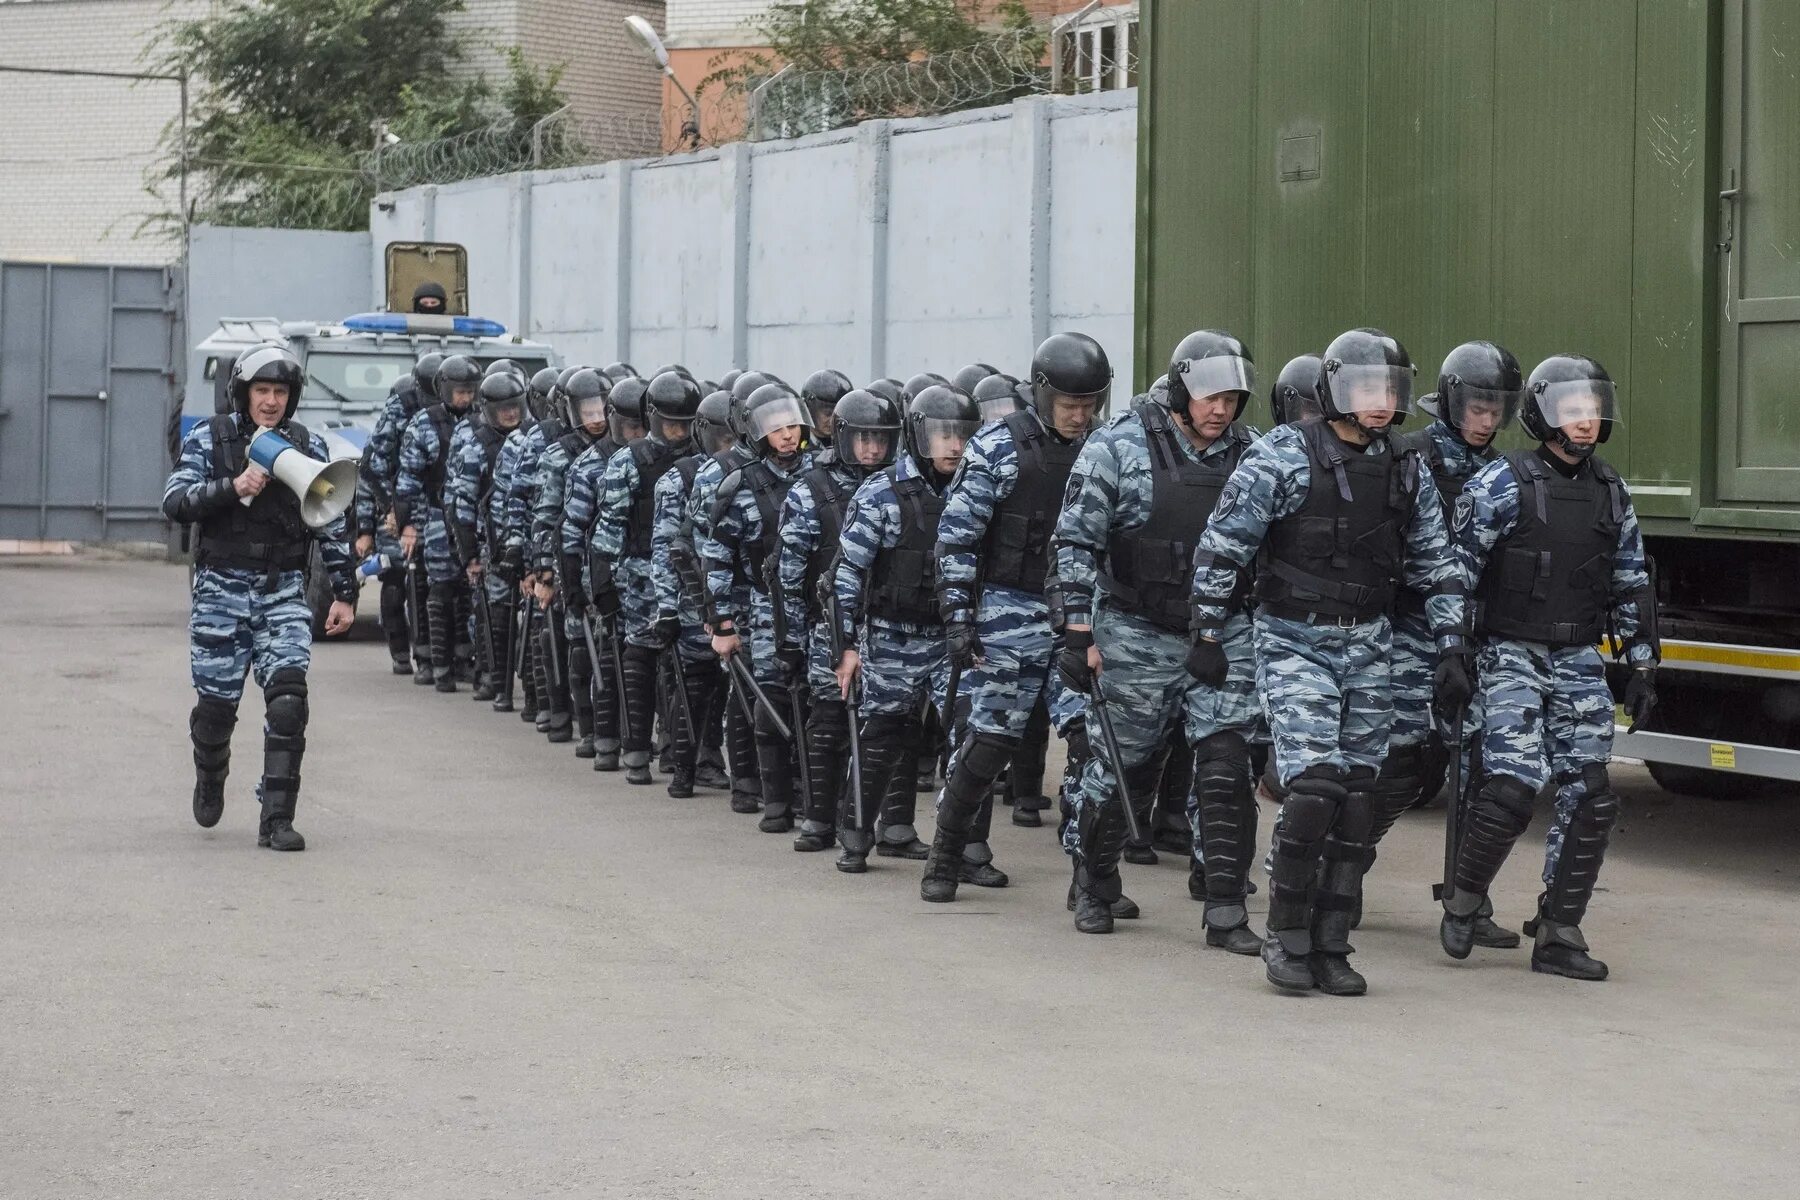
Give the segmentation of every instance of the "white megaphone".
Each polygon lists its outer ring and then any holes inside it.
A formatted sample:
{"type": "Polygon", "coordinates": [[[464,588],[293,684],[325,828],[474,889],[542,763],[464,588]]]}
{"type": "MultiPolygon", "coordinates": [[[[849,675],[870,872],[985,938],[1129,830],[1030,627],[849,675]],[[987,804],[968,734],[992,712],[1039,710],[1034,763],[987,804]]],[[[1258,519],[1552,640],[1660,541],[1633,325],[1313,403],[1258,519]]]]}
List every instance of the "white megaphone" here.
{"type": "MultiPolygon", "coordinates": [[[[302,520],[310,529],[325,526],[345,512],[354,500],[359,460],[345,459],[323,462],[299,451],[280,433],[272,429],[262,429],[252,438],[248,450],[249,459],[293,491],[300,498],[302,520]]],[[[254,497],[243,497],[240,502],[248,506],[254,497]]]]}

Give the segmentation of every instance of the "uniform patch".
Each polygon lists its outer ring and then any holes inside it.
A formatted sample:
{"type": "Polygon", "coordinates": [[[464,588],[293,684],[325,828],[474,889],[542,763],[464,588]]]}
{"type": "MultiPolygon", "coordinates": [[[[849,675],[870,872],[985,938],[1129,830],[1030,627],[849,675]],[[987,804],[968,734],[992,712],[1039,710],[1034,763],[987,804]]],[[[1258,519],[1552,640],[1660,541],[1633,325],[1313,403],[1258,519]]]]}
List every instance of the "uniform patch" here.
{"type": "Polygon", "coordinates": [[[1232,478],[1227,481],[1218,498],[1211,518],[1220,519],[1228,518],[1238,507],[1242,500],[1242,489],[1236,479],[1232,478]]]}
{"type": "Polygon", "coordinates": [[[1454,508],[1453,521],[1454,528],[1459,531],[1467,529],[1473,518],[1475,504],[1473,496],[1464,492],[1457,497],[1454,508]]]}

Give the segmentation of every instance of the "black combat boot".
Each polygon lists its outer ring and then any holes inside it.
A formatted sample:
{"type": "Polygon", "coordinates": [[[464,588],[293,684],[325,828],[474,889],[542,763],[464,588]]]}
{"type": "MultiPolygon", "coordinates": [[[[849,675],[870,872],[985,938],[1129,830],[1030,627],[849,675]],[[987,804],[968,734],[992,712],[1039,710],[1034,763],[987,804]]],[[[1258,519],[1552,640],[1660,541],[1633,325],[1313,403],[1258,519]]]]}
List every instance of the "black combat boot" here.
{"type": "Polygon", "coordinates": [[[299,769],[305,746],[304,737],[271,734],[265,734],[264,775],[261,782],[262,812],[257,845],[280,851],[299,851],[305,849],[305,840],[293,826],[300,780],[299,769]]]}
{"type": "Polygon", "coordinates": [[[193,814],[197,824],[204,828],[214,827],[222,816],[225,785],[229,769],[231,736],[236,722],[236,705],[214,697],[201,696],[190,716],[190,734],[196,771],[196,781],[193,794],[193,814]]]}

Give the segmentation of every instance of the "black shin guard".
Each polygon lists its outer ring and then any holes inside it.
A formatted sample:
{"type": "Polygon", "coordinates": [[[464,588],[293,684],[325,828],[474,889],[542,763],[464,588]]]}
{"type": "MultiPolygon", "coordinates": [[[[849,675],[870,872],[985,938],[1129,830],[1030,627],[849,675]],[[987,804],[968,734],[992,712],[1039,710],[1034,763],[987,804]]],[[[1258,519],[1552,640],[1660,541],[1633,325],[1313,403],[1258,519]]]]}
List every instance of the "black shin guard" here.
{"type": "Polygon", "coordinates": [[[417,635],[412,641],[411,650],[416,668],[433,668],[431,660],[431,624],[430,587],[424,566],[421,562],[406,574],[410,582],[405,594],[407,604],[411,612],[417,635]]]}
{"type": "Polygon", "coordinates": [[[1214,929],[1236,928],[1247,923],[1247,847],[1254,847],[1254,807],[1248,750],[1242,735],[1221,732],[1202,739],[1194,748],[1194,788],[1197,798],[1195,839],[1206,890],[1205,924],[1214,929]]]}
{"type": "Polygon", "coordinates": [[[1425,748],[1423,744],[1392,745],[1372,788],[1373,815],[1369,841],[1371,846],[1377,846],[1402,813],[1418,805],[1424,785],[1424,769],[1425,748]]]}
{"type": "Polygon", "coordinates": [[[657,678],[658,652],[648,647],[626,644],[622,651],[623,684],[625,709],[622,722],[622,764],[628,768],[647,766],[651,759],[653,727],[657,713],[658,695],[657,678]]]}
{"type": "Polygon", "coordinates": [[[1503,774],[1486,777],[1467,810],[1456,855],[1452,894],[1444,899],[1447,910],[1459,917],[1470,917],[1476,914],[1519,836],[1526,830],[1532,817],[1535,794],[1526,783],[1503,774]]]}
{"type": "Polygon", "coordinates": [[[584,736],[591,732],[597,752],[601,754],[617,753],[622,749],[624,730],[619,695],[620,680],[609,652],[598,643],[599,661],[589,662],[585,643],[571,649],[571,657],[578,650],[586,667],[585,684],[580,695],[574,695],[573,702],[579,732],[584,736]]]}
{"type": "Polygon", "coordinates": [[[454,679],[454,643],[455,584],[452,580],[430,583],[427,605],[430,630],[430,656],[434,678],[441,685],[454,679]]]}
{"type": "Polygon", "coordinates": [[[391,656],[397,661],[406,660],[411,653],[410,638],[406,614],[406,581],[404,571],[391,570],[380,574],[379,612],[380,622],[391,656]]]}
{"type": "Polygon", "coordinates": [[[1581,771],[1581,793],[1564,834],[1552,880],[1540,906],[1543,917],[1559,926],[1576,927],[1581,923],[1596,886],[1598,876],[1620,808],[1620,799],[1610,786],[1605,764],[1586,764],[1581,771]]]}
{"type": "Polygon", "coordinates": [[[880,806],[877,826],[890,841],[910,841],[916,839],[917,776],[923,765],[925,727],[914,715],[895,717],[899,750],[894,767],[880,796],[880,806]],[[896,836],[887,836],[890,831],[897,831],[896,836]]]}
{"type": "Polygon", "coordinates": [[[1371,849],[1368,839],[1371,827],[1373,803],[1369,789],[1374,773],[1365,767],[1345,774],[1346,796],[1331,832],[1324,841],[1312,927],[1312,949],[1321,955],[1346,956],[1354,951],[1348,940],[1355,914],[1360,906],[1362,882],[1371,849]]]}
{"type": "Polygon", "coordinates": [[[1048,807],[1049,802],[1043,790],[1049,734],[1049,719],[1045,698],[1041,694],[1029,719],[1022,738],[1015,747],[1006,769],[1006,792],[1009,802],[1017,807],[1031,811],[1040,811],[1048,807]]]}
{"type": "Polygon", "coordinates": [[[909,717],[889,714],[879,714],[862,719],[859,734],[861,764],[860,783],[863,812],[853,812],[855,792],[847,786],[841,795],[838,818],[839,838],[847,850],[866,854],[873,843],[875,830],[880,823],[888,792],[900,782],[911,795],[912,777],[902,767],[902,761],[910,769],[911,759],[908,751],[913,725],[909,717]]]}
{"type": "Polygon", "coordinates": [[[229,772],[230,744],[237,717],[236,704],[215,697],[200,696],[190,716],[190,736],[196,773],[193,808],[196,821],[203,827],[216,825],[222,813],[225,783],[229,772]]]}
{"type": "Polygon", "coordinates": [[[304,736],[309,717],[308,692],[305,672],[294,668],[281,668],[274,672],[264,690],[266,703],[263,775],[261,783],[262,811],[258,843],[280,849],[302,849],[304,843],[292,829],[301,777],[300,769],[306,743],[304,736]]]}
{"type": "MultiPolygon", "coordinates": [[[[793,743],[781,737],[769,712],[759,704],[755,712],[754,737],[764,808],[764,820],[772,823],[790,818],[794,810],[795,788],[798,766],[793,743]]],[[[764,693],[777,712],[786,712],[790,695],[785,685],[763,683],[764,693]]]]}
{"type": "Polygon", "coordinates": [[[1290,783],[1275,835],[1267,925],[1268,932],[1288,955],[1304,955],[1311,952],[1312,894],[1326,835],[1337,822],[1339,812],[1349,799],[1341,769],[1328,763],[1310,766],[1290,783]]]}
{"type": "Polygon", "coordinates": [[[585,641],[571,640],[566,654],[569,706],[575,733],[578,737],[587,737],[595,731],[595,667],[590,658],[585,641]]]}
{"type": "Polygon", "coordinates": [[[850,716],[847,705],[839,698],[816,696],[813,701],[806,744],[810,790],[805,800],[803,815],[808,831],[821,832],[834,828],[839,798],[845,790],[850,716]]]}
{"type": "Polygon", "coordinates": [[[460,681],[466,681],[473,678],[474,668],[473,600],[470,586],[463,578],[451,582],[451,594],[454,607],[452,651],[455,677],[460,681]]]}

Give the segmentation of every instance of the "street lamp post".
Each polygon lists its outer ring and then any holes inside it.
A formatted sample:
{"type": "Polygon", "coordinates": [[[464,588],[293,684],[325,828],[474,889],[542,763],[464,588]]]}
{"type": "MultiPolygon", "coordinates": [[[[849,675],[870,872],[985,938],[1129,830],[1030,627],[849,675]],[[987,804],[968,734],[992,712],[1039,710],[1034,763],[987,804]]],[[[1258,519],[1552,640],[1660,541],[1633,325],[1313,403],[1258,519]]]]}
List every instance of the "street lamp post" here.
{"type": "Polygon", "coordinates": [[[689,150],[698,148],[701,136],[698,105],[694,96],[676,76],[671,66],[668,53],[654,27],[641,15],[632,15],[625,18],[625,25],[634,38],[645,48],[660,69],[685,99],[689,110],[689,118],[681,127],[680,138],[689,150]]]}

